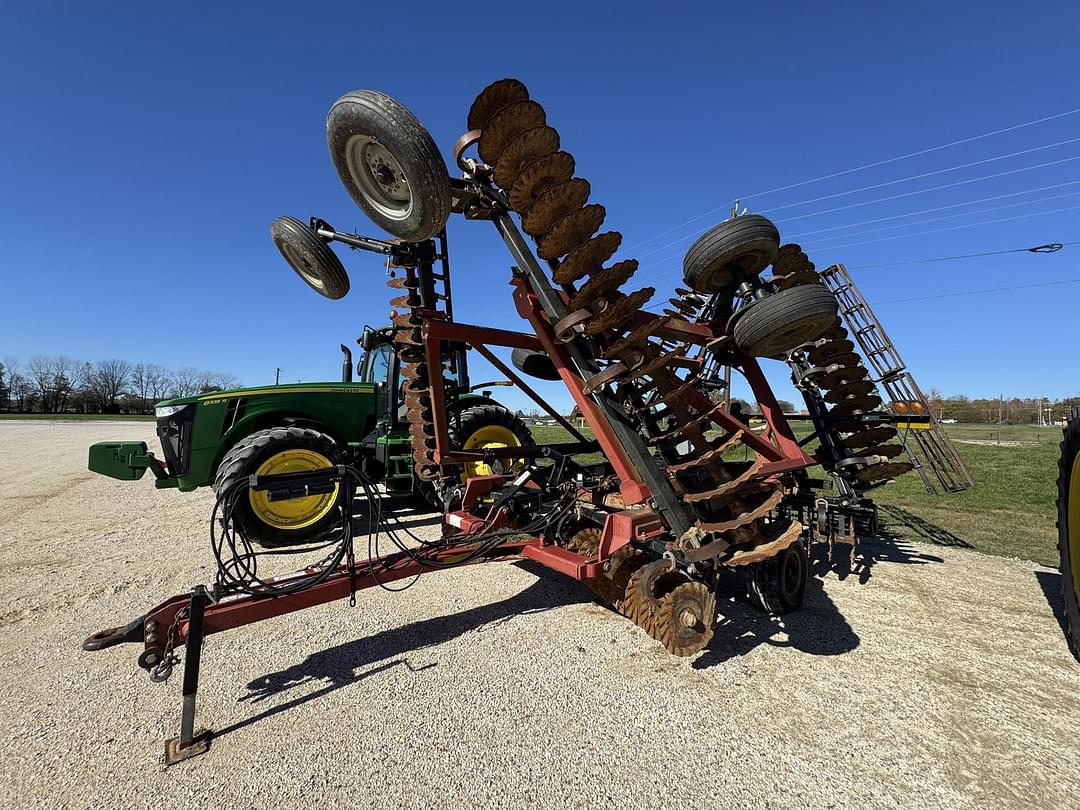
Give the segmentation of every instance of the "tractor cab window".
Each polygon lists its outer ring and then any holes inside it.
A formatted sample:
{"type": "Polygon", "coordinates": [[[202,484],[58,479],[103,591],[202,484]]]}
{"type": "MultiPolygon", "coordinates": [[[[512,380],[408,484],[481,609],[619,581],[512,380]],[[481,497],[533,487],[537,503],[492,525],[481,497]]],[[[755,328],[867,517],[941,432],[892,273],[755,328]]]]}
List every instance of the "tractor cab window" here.
{"type": "Polygon", "coordinates": [[[382,344],[372,348],[365,357],[364,366],[363,381],[378,384],[385,384],[388,379],[389,370],[391,366],[393,354],[393,347],[389,344],[382,344]]]}

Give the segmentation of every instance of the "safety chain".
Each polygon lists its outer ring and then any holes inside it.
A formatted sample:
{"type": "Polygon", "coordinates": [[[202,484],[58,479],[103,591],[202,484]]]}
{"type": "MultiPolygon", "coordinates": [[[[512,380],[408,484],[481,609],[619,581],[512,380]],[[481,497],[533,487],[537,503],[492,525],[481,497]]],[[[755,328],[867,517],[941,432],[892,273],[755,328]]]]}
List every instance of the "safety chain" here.
{"type": "Polygon", "coordinates": [[[181,660],[179,656],[173,653],[173,650],[178,633],[180,623],[190,615],[190,606],[186,606],[177,611],[167,634],[165,647],[160,662],[150,670],[150,679],[154,682],[159,683],[167,681],[171,675],[174,667],[181,660]]]}

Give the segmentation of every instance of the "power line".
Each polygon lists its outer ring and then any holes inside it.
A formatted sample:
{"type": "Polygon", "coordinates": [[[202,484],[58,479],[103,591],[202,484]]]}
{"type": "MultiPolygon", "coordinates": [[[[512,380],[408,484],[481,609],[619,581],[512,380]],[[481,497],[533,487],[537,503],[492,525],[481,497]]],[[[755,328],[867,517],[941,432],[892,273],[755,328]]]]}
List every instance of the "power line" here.
{"type": "Polygon", "coordinates": [[[1080,159],[1080,155],[991,174],[904,193],[846,205],[778,220],[777,224],[781,224],[807,218],[877,203],[914,196],[924,193],[946,189],[1023,172],[1074,161],[1080,159]]]}
{"type": "Polygon", "coordinates": [[[822,196],[773,208],[767,210],[771,212],[800,206],[875,189],[946,173],[976,166],[1073,143],[1080,141],[1079,137],[993,157],[945,168],[866,186],[855,189],[822,196]]]}
{"type": "MultiPolygon", "coordinates": [[[[802,219],[851,209],[888,201],[910,197],[925,193],[947,189],[982,181],[1069,162],[1080,160],[1080,156],[1076,156],[1042,163],[968,179],[883,197],[790,217],[776,221],[778,225],[796,221],[802,219]]],[[[698,233],[691,233],[640,255],[638,259],[643,258],[697,237],[698,233]]]]}
{"type": "Polygon", "coordinates": [[[1026,194],[1080,184],[1080,179],[1031,189],[986,197],[975,200],[934,207],[917,211],[830,227],[802,233],[785,237],[789,240],[793,240],[816,234],[869,224],[900,219],[905,217],[918,215],[1002,199],[1007,199],[1026,194]]]}
{"type": "Polygon", "coordinates": [[[875,306],[879,305],[911,302],[952,297],[961,297],[971,295],[1053,286],[1080,283],[1080,278],[1057,281],[995,288],[990,288],[934,295],[900,299],[894,299],[876,302],[875,306]]]}
{"type": "MultiPolygon", "coordinates": [[[[922,155],[1004,133],[1075,114],[1080,112],[1080,108],[1041,118],[933,147],[840,171],[818,177],[740,197],[739,199],[751,199],[780,191],[804,186],[816,182],[842,176],[867,169],[922,155]]],[[[674,226],[628,248],[632,250],[648,243],[717,212],[729,208],[725,205],[711,209],[686,221],[674,226]]]]}
{"type": "Polygon", "coordinates": [[[1080,112],[1080,107],[1069,111],[963,139],[899,156],[879,161],[799,182],[740,197],[744,200],[798,187],[823,180],[830,179],[863,170],[926,154],[943,149],[975,141],[992,136],[1075,114],[1080,112]]]}
{"type": "MultiPolygon", "coordinates": [[[[981,208],[970,211],[951,214],[871,229],[853,233],[820,237],[821,240],[839,240],[855,238],[865,235],[900,228],[904,228],[953,218],[969,216],[987,213],[992,211],[1033,204],[1069,197],[1073,197],[1080,193],[1075,191],[1031,200],[981,208]]],[[[820,242],[813,243],[820,248],[820,242]]],[[[799,237],[790,237],[794,239],[799,237]]]]}
{"type": "Polygon", "coordinates": [[[850,247],[881,242],[954,230],[991,224],[1042,215],[1080,209],[1080,206],[1069,206],[1055,209],[977,222],[934,229],[906,234],[897,235],[839,245],[825,246],[822,250],[838,250],[850,247]]]}
{"type": "Polygon", "coordinates": [[[849,270],[856,269],[871,269],[927,263],[935,263],[1014,253],[1028,252],[1035,253],[1050,253],[1069,245],[1080,244],[1079,240],[1060,243],[1054,243],[1028,248],[1022,248],[992,251],[978,253],[954,255],[950,256],[918,259],[868,265],[855,265],[847,266],[849,270]]]}

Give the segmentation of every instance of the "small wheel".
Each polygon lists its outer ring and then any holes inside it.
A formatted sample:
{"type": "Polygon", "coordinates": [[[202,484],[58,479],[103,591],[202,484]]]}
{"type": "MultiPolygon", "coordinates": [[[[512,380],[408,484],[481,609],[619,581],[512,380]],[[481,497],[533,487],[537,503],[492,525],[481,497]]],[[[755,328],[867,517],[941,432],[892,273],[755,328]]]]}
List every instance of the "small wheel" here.
{"type": "Polygon", "coordinates": [[[780,357],[800,345],[818,338],[837,322],[838,304],[834,294],[822,284],[808,284],[787,289],[753,302],[735,314],[731,331],[736,345],[744,354],[754,357],[780,357]]]}
{"type": "MultiPolygon", "coordinates": [[[[457,419],[453,421],[449,432],[451,444],[465,450],[478,450],[525,446],[534,444],[531,432],[521,419],[503,407],[490,404],[483,404],[465,409],[457,419]]],[[[490,465],[482,460],[466,462],[462,467],[461,477],[462,483],[475,476],[512,473],[521,467],[522,459],[497,459],[490,465]]]]}
{"type": "Polygon", "coordinates": [[[357,205],[380,227],[399,239],[415,242],[426,240],[442,230],[451,212],[451,194],[449,177],[445,162],[431,136],[410,111],[393,98],[374,91],[358,90],[343,95],[332,107],[327,117],[327,139],[332,160],[342,182],[357,205]]]}
{"type": "Polygon", "coordinates": [[[1073,407],[1061,446],[1058,493],[1058,522],[1061,584],[1065,613],[1067,641],[1074,656],[1080,661],[1080,407],[1073,407]]]}
{"type": "Polygon", "coordinates": [[[684,258],[684,283],[697,292],[712,294],[727,288],[734,288],[745,276],[754,277],[771,263],[779,248],[780,240],[778,229],[769,219],[760,215],[751,214],[736,217],[719,224],[707,231],[691,246],[684,258]]]}
{"type": "Polygon", "coordinates": [[[800,540],[768,560],[750,566],[748,571],[747,592],[751,602],[760,609],[772,615],[781,615],[797,609],[802,605],[809,569],[806,548],[800,540]]]}
{"type": "MultiPolygon", "coordinates": [[[[266,475],[328,468],[345,460],[344,448],[329,435],[313,429],[294,426],[282,426],[257,431],[240,440],[223,457],[216,470],[213,490],[219,498],[236,486],[243,486],[250,474],[266,475]]],[[[331,535],[341,524],[338,506],[343,505],[345,489],[336,483],[331,492],[284,500],[270,500],[266,492],[248,491],[237,499],[232,516],[234,525],[250,542],[269,547],[317,542],[331,535]]]]}
{"type": "Polygon", "coordinates": [[[327,244],[306,225],[295,218],[284,216],[274,220],[270,229],[272,239],[286,261],[305,283],[321,295],[331,299],[340,299],[348,293],[350,286],[348,276],[340,260],[327,244]]]}

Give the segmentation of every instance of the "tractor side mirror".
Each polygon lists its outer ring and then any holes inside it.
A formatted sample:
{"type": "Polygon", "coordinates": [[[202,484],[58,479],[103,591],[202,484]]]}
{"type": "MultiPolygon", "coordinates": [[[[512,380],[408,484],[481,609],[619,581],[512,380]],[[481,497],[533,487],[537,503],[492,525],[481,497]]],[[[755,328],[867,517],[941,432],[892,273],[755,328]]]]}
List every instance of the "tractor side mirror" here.
{"type": "Polygon", "coordinates": [[[373,348],[375,341],[375,332],[369,327],[365,327],[360,339],[359,342],[362,348],[365,352],[369,352],[373,348]]]}

